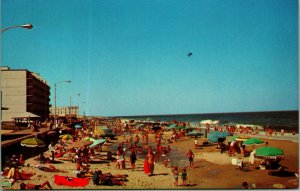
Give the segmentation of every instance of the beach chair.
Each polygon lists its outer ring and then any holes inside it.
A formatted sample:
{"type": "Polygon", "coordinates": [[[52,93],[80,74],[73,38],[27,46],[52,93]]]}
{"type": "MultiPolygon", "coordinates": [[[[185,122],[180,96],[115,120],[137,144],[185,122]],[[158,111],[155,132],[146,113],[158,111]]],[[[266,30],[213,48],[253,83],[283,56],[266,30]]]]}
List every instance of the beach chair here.
{"type": "Polygon", "coordinates": [[[237,158],[232,158],[231,160],[232,166],[233,164],[234,169],[239,169],[243,170],[243,161],[237,158]]]}

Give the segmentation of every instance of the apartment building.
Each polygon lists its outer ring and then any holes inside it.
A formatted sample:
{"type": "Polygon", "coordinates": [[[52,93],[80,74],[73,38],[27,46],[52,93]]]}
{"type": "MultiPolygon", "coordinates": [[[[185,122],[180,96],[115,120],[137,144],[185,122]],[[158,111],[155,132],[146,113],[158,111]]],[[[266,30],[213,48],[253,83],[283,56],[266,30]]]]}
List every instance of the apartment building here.
{"type": "Polygon", "coordinates": [[[50,97],[50,87],[45,80],[43,80],[39,74],[29,71],[25,69],[11,69],[6,66],[1,66],[1,98],[2,102],[1,105],[1,109],[2,121],[12,121],[17,118],[24,118],[33,117],[38,118],[43,121],[49,117],[50,97]]]}
{"type": "MultiPolygon", "coordinates": [[[[79,117],[79,107],[77,106],[57,106],[56,109],[56,116],[59,117],[70,117],[68,116],[75,117],[79,117]]],[[[50,115],[53,116],[54,116],[54,107],[50,107],[50,115]]]]}

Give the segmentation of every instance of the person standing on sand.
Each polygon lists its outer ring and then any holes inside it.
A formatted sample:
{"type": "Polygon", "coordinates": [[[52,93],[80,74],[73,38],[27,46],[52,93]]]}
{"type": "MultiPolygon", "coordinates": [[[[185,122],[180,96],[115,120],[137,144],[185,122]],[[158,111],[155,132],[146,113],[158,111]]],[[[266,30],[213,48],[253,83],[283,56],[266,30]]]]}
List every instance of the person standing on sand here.
{"type": "Polygon", "coordinates": [[[187,186],[186,185],[187,176],[186,169],[183,169],[183,172],[181,174],[181,178],[183,182],[183,186],[187,186]]]}
{"type": "Polygon", "coordinates": [[[186,154],[186,155],[188,158],[190,163],[190,167],[193,168],[194,166],[193,161],[194,157],[194,153],[191,151],[191,148],[186,154]]]}
{"type": "Polygon", "coordinates": [[[54,142],[53,141],[49,144],[48,148],[49,150],[52,154],[52,159],[51,157],[52,163],[54,161],[55,151],[54,146],[54,142]]]}
{"type": "Polygon", "coordinates": [[[173,184],[176,186],[178,186],[178,178],[179,174],[178,171],[178,167],[174,167],[173,174],[175,181],[173,184]]]}
{"type": "Polygon", "coordinates": [[[150,148],[146,157],[148,160],[150,167],[150,175],[148,176],[152,176],[154,171],[154,167],[155,161],[154,155],[151,149],[150,148]]]}
{"type": "Polygon", "coordinates": [[[146,155],[146,158],[144,162],[144,173],[148,175],[150,175],[150,164],[148,159],[146,155]]]}
{"type": "Polygon", "coordinates": [[[130,159],[132,171],[133,170],[135,169],[135,163],[137,159],[136,154],[134,149],[132,149],[132,151],[130,155],[130,159]]]}

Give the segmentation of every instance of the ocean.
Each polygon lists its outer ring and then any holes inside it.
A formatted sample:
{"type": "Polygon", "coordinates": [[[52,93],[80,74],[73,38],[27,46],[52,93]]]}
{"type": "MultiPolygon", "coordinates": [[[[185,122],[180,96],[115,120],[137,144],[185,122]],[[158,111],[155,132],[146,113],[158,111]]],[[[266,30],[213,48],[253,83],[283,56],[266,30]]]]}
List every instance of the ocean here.
{"type": "Polygon", "coordinates": [[[298,133],[299,129],[299,110],[295,111],[278,111],[256,112],[248,112],[226,113],[214,113],[192,114],[188,114],[166,115],[154,115],[132,116],[119,116],[120,118],[125,119],[139,120],[154,121],[171,121],[175,120],[178,121],[189,122],[191,126],[199,126],[201,121],[202,122],[206,120],[219,121],[219,125],[232,125],[253,126],[268,127],[272,128],[276,130],[284,129],[289,132],[294,131],[298,133]]]}

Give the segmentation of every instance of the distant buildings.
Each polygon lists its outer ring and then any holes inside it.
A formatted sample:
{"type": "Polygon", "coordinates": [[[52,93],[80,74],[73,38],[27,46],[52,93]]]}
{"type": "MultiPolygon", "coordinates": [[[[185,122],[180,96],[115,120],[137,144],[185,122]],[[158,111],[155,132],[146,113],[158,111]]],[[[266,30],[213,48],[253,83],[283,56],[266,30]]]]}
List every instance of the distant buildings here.
{"type": "MultiPolygon", "coordinates": [[[[79,117],[79,107],[75,106],[57,106],[56,109],[56,116],[59,117],[69,117],[71,114],[71,117],[79,117]]],[[[54,107],[50,107],[50,115],[53,116],[54,116],[54,107]]]]}
{"type": "Polygon", "coordinates": [[[36,117],[42,120],[49,118],[50,96],[50,87],[45,80],[43,80],[38,74],[29,71],[25,69],[11,69],[5,66],[1,66],[1,99],[2,97],[1,109],[2,121],[12,121],[17,118],[32,118],[36,117]]]}

